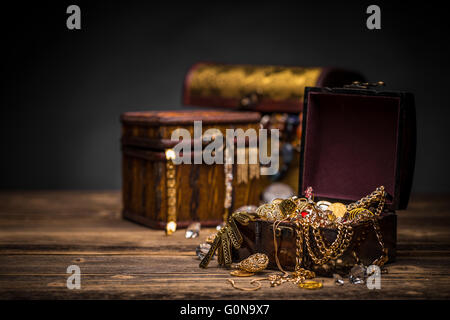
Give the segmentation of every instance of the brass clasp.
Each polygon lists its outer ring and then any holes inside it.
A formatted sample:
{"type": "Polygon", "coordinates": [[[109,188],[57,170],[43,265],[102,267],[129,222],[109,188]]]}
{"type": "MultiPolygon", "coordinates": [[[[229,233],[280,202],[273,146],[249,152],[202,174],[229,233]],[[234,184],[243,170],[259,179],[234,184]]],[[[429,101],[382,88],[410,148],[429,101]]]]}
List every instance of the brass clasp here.
{"type": "Polygon", "coordinates": [[[344,85],[344,88],[351,88],[366,89],[376,87],[383,87],[386,85],[384,81],[380,81],[371,83],[367,82],[354,81],[352,84],[348,85],[344,85]]]}
{"type": "Polygon", "coordinates": [[[295,234],[293,228],[290,227],[280,226],[276,228],[275,233],[276,237],[289,238],[295,237],[294,236],[295,234]]]}
{"type": "Polygon", "coordinates": [[[255,106],[260,102],[262,94],[259,92],[252,92],[248,94],[241,98],[240,102],[240,106],[242,109],[251,108],[255,106]]]}

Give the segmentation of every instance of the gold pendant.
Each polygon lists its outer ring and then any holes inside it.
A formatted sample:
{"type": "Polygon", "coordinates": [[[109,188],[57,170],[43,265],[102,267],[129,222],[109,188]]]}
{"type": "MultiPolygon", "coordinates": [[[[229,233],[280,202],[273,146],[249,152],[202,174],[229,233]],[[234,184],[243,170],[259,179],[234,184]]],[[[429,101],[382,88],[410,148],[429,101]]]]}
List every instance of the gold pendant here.
{"type": "Polygon", "coordinates": [[[260,253],[256,253],[243,260],[236,265],[236,268],[249,273],[256,273],[261,271],[265,269],[269,263],[269,259],[267,255],[260,253]]]}
{"type": "Polygon", "coordinates": [[[269,221],[282,220],[284,217],[283,213],[280,210],[279,203],[277,198],[270,203],[264,204],[257,208],[256,212],[258,216],[262,219],[269,221]]]}

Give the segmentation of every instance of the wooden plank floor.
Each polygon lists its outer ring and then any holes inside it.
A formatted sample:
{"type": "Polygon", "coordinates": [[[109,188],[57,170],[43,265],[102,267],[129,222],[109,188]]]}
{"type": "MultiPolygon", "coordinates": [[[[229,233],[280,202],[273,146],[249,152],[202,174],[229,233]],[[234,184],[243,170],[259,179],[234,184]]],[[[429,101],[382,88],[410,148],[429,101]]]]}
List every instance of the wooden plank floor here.
{"type": "MultiPolygon", "coordinates": [[[[448,196],[414,196],[408,210],[399,212],[398,249],[398,261],[388,266],[388,274],[382,274],[381,290],[369,290],[364,286],[346,284],[342,287],[335,287],[331,279],[324,278],[324,289],[309,291],[287,284],[272,289],[265,281],[261,290],[253,292],[243,292],[233,289],[226,280],[230,277],[227,271],[218,267],[215,259],[207,270],[198,268],[199,261],[194,254],[195,248],[212,230],[202,230],[200,239],[184,240],[184,231],[178,231],[174,236],[166,237],[163,231],[155,231],[121,219],[120,214],[121,200],[119,192],[71,192],[67,191],[43,192],[0,192],[0,299],[233,299],[450,299],[450,215],[448,196]],[[66,286],[66,268],[73,263],[81,268],[81,290],[69,290],[66,286]]],[[[247,285],[248,279],[238,278],[237,284],[247,285]]]]}

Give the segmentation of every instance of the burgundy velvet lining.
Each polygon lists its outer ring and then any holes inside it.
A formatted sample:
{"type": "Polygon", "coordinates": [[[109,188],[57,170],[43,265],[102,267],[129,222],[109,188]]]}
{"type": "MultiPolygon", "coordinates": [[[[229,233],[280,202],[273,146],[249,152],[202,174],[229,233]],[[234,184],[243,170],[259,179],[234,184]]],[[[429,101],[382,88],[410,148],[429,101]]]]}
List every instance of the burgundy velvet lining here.
{"type": "Polygon", "coordinates": [[[356,200],[372,192],[377,186],[384,185],[389,194],[394,195],[396,176],[396,165],[400,99],[395,97],[373,97],[343,94],[331,94],[311,92],[308,97],[308,103],[305,136],[302,185],[302,192],[308,186],[313,186],[315,197],[348,200],[356,200]]]}

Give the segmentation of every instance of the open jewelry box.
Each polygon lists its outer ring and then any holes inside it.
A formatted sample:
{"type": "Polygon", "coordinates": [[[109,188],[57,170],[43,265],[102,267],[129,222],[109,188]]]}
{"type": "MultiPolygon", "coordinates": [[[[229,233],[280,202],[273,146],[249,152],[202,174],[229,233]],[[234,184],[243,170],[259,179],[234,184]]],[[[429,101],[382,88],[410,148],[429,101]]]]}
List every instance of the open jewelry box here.
{"type": "MultiPolygon", "coordinates": [[[[362,223],[354,226],[351,244],[341,256],[321,266],[316,266],[307,254],[303,256],[302,266],[314,271],[318,274],[327,274],[347,269],[356,263],[371,264],[379,257],[382,250],[387,248],[388,262],[394,261],[396,254],[396,233],[397,223],[396,210],[406,209],[409,201],[415,162],[416,128],[414,99],[412,94],[403,92],[386,91],[376,87],[355,85],[342,88],[325,88],[307,87],[305,92],[302,145],[300,160],[299,190],[304,190],[311,185],[314,195],[314,201],[325,200],[347,204],[356,201],[370,193],[380,186],[384,186],[387,193],[386,204],[377,221],[384,245],[382,249],[376,232],[370,223],[362,223]]],[[[275,260],[274,240],[277,241],[279,263],[287,270],[293,270],[296,264],[296,238],[295,225],[290,223],[281,223],[275,231],[273,222],[256,219],[246,225],[236,224],[242,236],[241,248],[233,251],[233,261],[239,261],[254,253],[266,253],[269,258],[269,268],[278,269],[275,260]]],[[[338,230],[330,228],[319,228],[327,246],[336,239],[338,230]]],[[[306,244],[303,244],[303,252],[307,252],[306,244]]],[[[318,248],[313,243],[313,250],[318,248]]]]}

